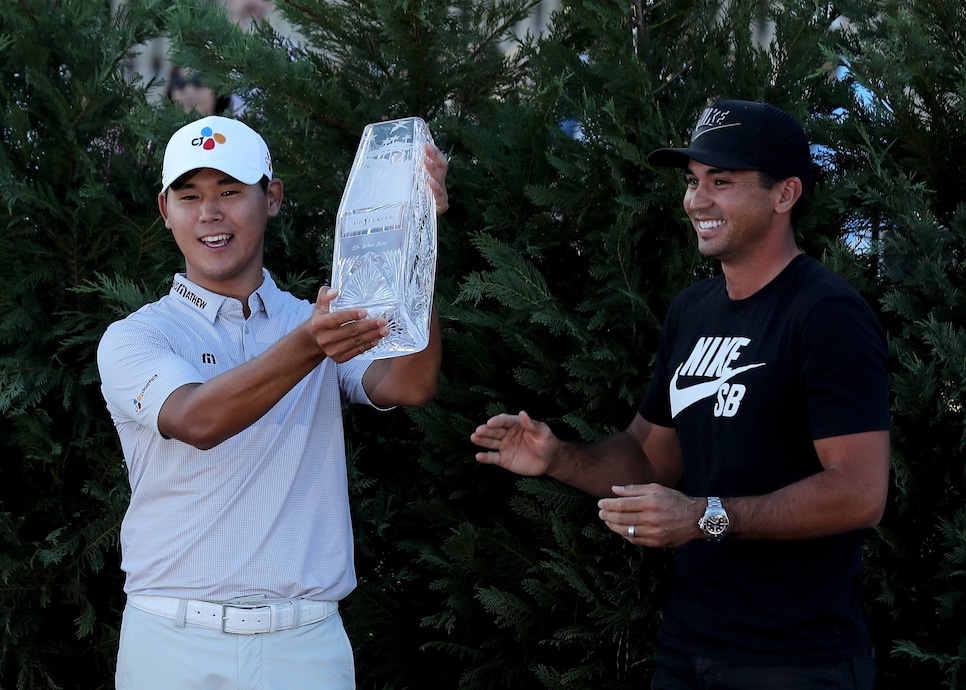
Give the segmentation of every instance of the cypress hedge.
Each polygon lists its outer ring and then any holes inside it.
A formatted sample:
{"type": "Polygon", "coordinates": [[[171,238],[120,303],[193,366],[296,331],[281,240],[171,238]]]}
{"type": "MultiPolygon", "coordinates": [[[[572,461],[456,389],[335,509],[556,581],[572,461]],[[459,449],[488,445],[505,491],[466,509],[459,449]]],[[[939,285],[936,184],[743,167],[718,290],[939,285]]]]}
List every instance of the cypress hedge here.
{"type": "Polygon", "coordinates": [[[964,15],[960,0],[869,1],[840,3],[566,0],[540,36],[514,31],[536,6],[532,0],[345,0],[276,0],[296,39],[263,24],[243,34],[214,2],[130,0],[114,13],[106,3],[18,0],[1,13],[0,317],[0,686],[18,688],[111,688],[123,594],[117,541],[129,491],[119,444],[100,395],[93,351],[107,323],[164,294],[181,258],[158,217],[156,198],[163,145],[173,130],[198,116],[155,96],[159,85],[124,76],[132,49],[155,37],[169,39],[172,61],[200,69],[215,91],[245,96],[244,119],[265,135],[286,188],[285,211],[269,225],[265,263],[282,286],[308,298],[329,278],[334,217],[359,136],[366,123],[414,114],[426,119],[450,161],[450,211],[441,218],[437,295],[445,351],[439,396],[426,407],[382,413],[353,408],[346,411],[359,586],[343,605],[362,688],[439,688],[646,688],[668,581],[668,553],[631,547],[598,524],[594,499],[549,480],[519,478],[475,462],[468,434],[492,413],[525,409],[566,437],[585,441],[627,425],[647,385],[661,321],[676,290],[718,269],[697,254],[683,213],[681,176],[646,164],[650,149],[684,142],[705,102],[722,97],[767,100],[799,116],[816,148],[816,183],[799,238],[801,248],[853,282],[876,309],[890,336],[893,405],[893,481],[886,517],[867,537],[865,595],[879,660],[877,688],[963,688],[966,539],[964,256],[966,219],[958,174],[964,166],[964,15]]]}

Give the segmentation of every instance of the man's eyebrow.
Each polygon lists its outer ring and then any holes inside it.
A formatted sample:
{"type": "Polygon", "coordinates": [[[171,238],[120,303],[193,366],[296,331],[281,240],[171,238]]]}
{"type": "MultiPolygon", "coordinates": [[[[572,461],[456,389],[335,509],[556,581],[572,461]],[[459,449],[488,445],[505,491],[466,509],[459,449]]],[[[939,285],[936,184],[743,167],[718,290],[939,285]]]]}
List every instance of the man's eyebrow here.
{"type": "MultiPolygon", "coordinates": [[[[240,184],[244,184],[239,180],[227,175],[223,178],[220,178],[216,183],[217,185],[224,186],[228,186],[240,184]]],[[[176,187],[176,190],[187,189],[193,189],[198,185],[194,182],[190,180],[176,187]]],[[[173,183],[171,188],[174,188],[173,183]]]]}
{"type": "MultiPolygon", "coordinates": [[[[707,168],[706,174],[714,175],[737,172],[737,169],[729,168],[712,168],[707,168]]],[[[689,175],[697,175],[691,169],[690,167],[687,167],[684,174],[689,175]]]]}

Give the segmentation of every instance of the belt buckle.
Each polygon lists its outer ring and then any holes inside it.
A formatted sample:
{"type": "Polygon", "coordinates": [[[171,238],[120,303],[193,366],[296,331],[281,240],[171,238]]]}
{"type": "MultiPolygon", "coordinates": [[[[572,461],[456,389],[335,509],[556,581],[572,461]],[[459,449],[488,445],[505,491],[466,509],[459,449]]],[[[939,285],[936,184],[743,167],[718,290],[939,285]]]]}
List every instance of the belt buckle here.
{"type": "Polygon", "coordinates": [[[253,603],[251,604],[236,604],[226,603],[222,605],[221,628],[221,632],[228,634],[245,635],[256,635],[262,632],[268,632],[271,628],[271,617],[273,613],[271,607],[253,603]],[[227,630],[226,627],[228,620],[228,609],[238,609],[248,611],[254,610],[260,608],[264,608],[269,610],[270,621],[268,628],[264,631],[252,630],[254,631],[243,631],[227,630]]]}

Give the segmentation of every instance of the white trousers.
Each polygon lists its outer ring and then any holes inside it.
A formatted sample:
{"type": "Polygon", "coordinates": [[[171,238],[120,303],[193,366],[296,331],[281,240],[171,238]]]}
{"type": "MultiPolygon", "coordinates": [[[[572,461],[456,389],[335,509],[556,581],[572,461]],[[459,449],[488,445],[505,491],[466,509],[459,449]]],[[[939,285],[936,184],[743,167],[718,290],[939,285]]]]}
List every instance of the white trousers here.
{"type": "Polygon", "coordinates": [[[340,616],[336,613],[319,622],[292,629],[252,635],[224,633],[219,630],[187,624],[179,627],[174,620],[126,605],[123,615],[115,682],[118,690],[355,690],[355,676],[352,650],[340,616]]]}

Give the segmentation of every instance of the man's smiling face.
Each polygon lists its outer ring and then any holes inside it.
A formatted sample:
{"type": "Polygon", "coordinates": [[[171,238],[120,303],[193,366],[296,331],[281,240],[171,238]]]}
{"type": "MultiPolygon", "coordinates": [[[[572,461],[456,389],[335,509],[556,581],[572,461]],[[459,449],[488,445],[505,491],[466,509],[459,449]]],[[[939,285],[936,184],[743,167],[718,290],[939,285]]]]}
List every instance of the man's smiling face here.
{"type": "Polygon", "coordinates": [[[702,254],[726,262],[739,260],[754,253],[772,224],[778,192],[763,185],[759,172],[754,170],[727,170],[713,167],[691,160],[685,173],[687,188],[683,204],[697,235],[698,247],[702,254]]]}
{"type": "Polygon", "coordinates": [[[164,194],[158,195],[161,214],[185,258],[188,280],[217,293],[246,298],[262,281],[264,235],[268,218],[277,215],[282,196],[282,186],[278,180],[272,180],[266,193],[259,184],[247,185],[218,170],[203,168],[183,176],[164,194]]]}

